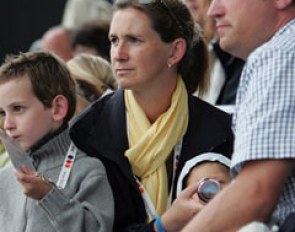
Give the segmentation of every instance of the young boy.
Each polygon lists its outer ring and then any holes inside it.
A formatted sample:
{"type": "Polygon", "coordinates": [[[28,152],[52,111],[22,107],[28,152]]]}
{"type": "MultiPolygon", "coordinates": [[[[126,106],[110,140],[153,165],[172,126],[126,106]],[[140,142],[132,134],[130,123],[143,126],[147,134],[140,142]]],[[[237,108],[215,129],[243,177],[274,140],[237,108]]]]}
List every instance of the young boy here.
{"type": "Polygon", "coordinates": [[[37,52],[33,53],[24,53],[6,60],[0,68],[0,115],[3,121],[3,128],[9,136],[20,144],[32,161],[35,171],[23,166],[17,171],[10,165],[0,171],[0,191],[1,195],[0,214],[1,231],[21,232],[25,231],[36,232],[49,232],[53,231],[68,232],[91,232],[98,231],[103,232],[112,231],[114,212],[114,206],[112,194],[103,165],[98,159],[89,157],[74,147],[68,134],[68,123],[75,111],[76,102],[75,93],[75,85],[64,63],[50,53],[44,52],[37,52]]]}

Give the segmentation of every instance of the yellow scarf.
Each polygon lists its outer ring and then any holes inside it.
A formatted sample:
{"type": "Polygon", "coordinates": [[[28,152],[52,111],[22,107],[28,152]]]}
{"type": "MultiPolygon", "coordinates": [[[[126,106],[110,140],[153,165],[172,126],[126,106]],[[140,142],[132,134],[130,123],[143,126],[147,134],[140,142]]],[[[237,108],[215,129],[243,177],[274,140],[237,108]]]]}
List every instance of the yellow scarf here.
{"type": "Polygon", "coordinates": [[[166,168],[166,161],[175,146],[182,138],[186,131],[188,123],[188,111],[187,92],[181,77],[179,77],[176,89],[173,94],[170,108],[165,112],[151,125],[144,112],[136,101],[131,90],[126,90],[124,95],[126,104],[127,114],[128,128],[129,144],[130,148],[125,153],[125,155],[128,159],[132,167],[133,173],[140,178],[141,182],[149,195],[151,200],[155,207],[157,214],[161,215],[166,209],[168,197],[168,180],[166,168]]]}

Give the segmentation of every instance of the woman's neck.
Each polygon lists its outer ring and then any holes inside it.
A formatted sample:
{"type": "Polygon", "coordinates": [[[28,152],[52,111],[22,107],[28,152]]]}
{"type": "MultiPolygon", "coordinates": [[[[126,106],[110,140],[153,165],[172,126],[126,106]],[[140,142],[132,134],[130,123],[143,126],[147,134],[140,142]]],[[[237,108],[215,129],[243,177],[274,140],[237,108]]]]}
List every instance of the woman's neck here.
{"type": "Polygon", "coordinates": [[[171,104],[172,97],[177,84],[177,79],[175,80],[170,80],[170,83],[164,85],[160,88],[156,90],[151,90],[143,92],[141,92],[133,91],[133,94],[136,100],[143,110],[151,123],[154,123],[160,115],[167,111],[171,104]]]}

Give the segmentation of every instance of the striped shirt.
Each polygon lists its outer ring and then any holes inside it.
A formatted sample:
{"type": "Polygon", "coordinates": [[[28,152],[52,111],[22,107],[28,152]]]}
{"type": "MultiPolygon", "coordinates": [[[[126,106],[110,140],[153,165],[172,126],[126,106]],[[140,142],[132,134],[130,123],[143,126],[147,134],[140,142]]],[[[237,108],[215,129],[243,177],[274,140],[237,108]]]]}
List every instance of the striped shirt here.
{"type": "MultiPolygon", "coordinates": [[[[241,77],[240,84],[237,96],[236,109],[233,120],[233,129],[236,135],[236,138],[232,160],[232,174],[236,175],[241,169],[243,162],[251,160],[276,159],[280,159],[295,158],[295,18],[276,33],[270,40],[255,50],[249,57],[241,77]]],[[[285,185],[285,187],[273,216],[278,219],[281,224],[288,214],[295,211],[295,169],[285,185]]]]}

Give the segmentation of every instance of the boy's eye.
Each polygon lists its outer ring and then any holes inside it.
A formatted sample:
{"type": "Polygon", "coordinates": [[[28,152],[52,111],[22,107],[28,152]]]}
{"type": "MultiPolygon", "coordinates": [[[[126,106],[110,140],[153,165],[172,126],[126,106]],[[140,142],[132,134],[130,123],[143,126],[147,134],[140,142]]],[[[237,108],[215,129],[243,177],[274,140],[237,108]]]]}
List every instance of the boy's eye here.
{"type": "Polygon", "coordinates": [[[14,112],[22,112],[24,108],[25,107],[19,106],[14,106],[13,108],[14,112]]]}

